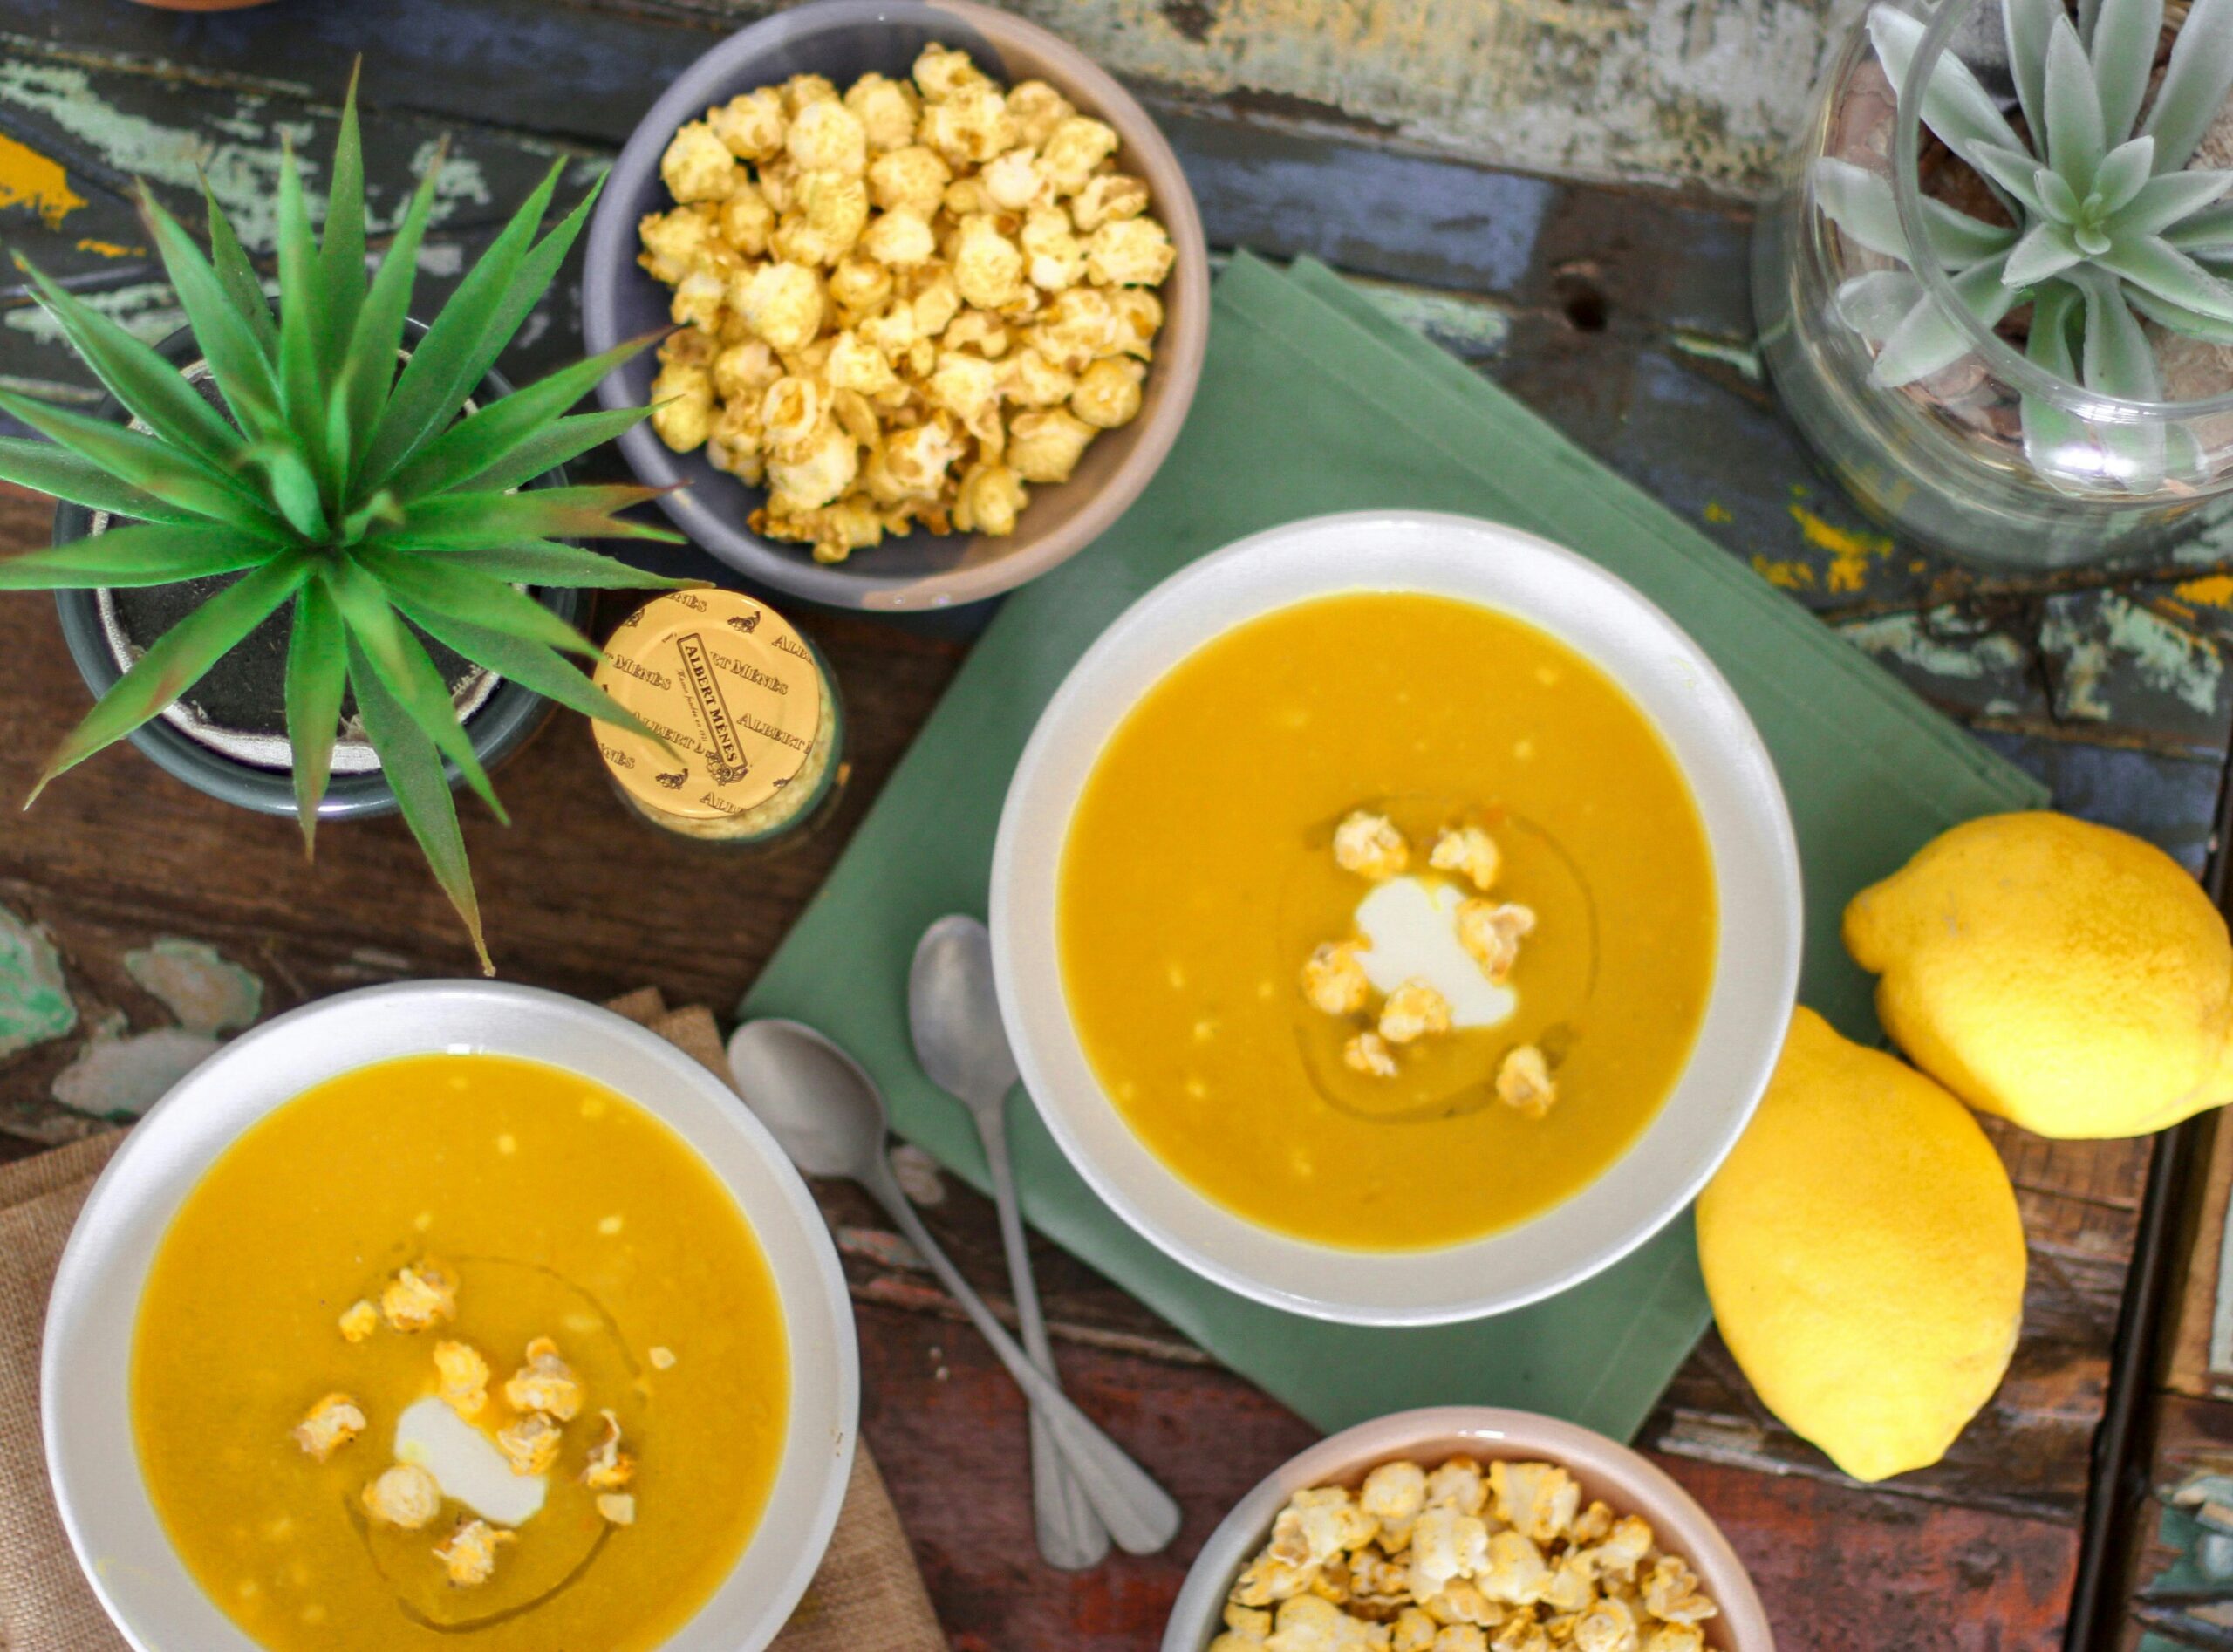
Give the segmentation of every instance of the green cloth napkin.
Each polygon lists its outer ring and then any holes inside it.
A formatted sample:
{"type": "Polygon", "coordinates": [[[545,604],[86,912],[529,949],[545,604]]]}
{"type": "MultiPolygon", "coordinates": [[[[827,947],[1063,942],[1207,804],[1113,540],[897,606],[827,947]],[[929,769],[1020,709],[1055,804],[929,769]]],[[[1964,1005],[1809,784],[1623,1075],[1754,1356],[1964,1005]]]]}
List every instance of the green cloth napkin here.
{"type": "MultiPolygon", "coordinates": [[[[743,1002],[745,1016],[788,1015],[817,1027],[853,1053],[884,1087],[899,1133],[981,1187],[984,1163],[967,1116],[922,1075],[910,1051],[905,986],[916,940],[940,914],[986,911],[990,857],[1007,782],[1040,710],[1076,659],[1127,604],[1182,565],[1237,538],[1295,518],[1366,508],[1418,508],[1474,515],[1535,531],[1598,561],[1662,606],[1717,659],[1760,728],[1787,789],[1804,861],[1808,919],[1803,990],[1807,1001],[1856,1035],[1874,1036],[1868,984],[1838,943],[1844,903],[1945,827],[1976,814],[2039,804],[2040,788],[1959,731],[1702,535],[1593,461],[1519,404],[1376,310],[1325,267],[1304,261],[1286,274],[1243,254],[1217,282],[1207,365],[1184,434],[1145,495],[1100,542],[1009,600],[975,648],[825,885],[743,1002]]],[[[1367,1329],[1326,1324],[1255,1304],[1191,1274],[1130,1230],[1076,1175],[1028,1107],[1014,1109],[1017,1171],[1029,1220],[1159,1312],[1205,1348],[1325,1430],[1421,1403],[1492,1403],[1544,1411],[1630,1438],[1710,1320],[1687,1214],[1616,1266],[1551,1300],[1493,1319],[1424,1330],[1367,1329]]]]}

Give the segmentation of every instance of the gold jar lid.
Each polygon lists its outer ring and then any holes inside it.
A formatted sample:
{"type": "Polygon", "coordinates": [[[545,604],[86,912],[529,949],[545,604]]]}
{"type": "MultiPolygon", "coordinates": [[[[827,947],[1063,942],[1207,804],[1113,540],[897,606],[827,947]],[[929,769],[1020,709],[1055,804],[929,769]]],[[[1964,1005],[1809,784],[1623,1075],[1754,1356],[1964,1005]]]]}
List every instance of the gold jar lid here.
{"type": "Polygon", "coordinates": [[[809,765],[829,715],[821,670],[802,636],[779,613],[737,592],[707,589],[669,592],[631,613],[609,639],[593,679],[602,689],[666,738],[671,751],[634,732],[597,721],[592,729],[607,768],[628,800],[650,816],[695,836],[727,836],[772,829],[797,810],[772,806],[809,765]]]}

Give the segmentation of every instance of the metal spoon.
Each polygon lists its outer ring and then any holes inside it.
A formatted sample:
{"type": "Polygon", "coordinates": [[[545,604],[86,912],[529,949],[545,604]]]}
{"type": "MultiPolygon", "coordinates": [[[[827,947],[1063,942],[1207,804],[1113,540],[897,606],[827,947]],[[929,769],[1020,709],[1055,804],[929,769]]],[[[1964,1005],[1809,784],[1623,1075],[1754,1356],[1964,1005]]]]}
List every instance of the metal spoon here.
{"type": "MultiPolygon", "coordinates": [[[[931,1079],[964,1104],[973,1117],[987,1157],[1023,1345],[1029,1360],[1051,1381],[1059,1382],[1028,1253],[1008,1151],[1006,1120],[1007,1101],[1018,1079],[1018,1068],[1006,1036],[994,993],[989,934],[975,918],[955,914],[940,919],[927,929],[914,955],[909,986],[910,1027],[916,1055],[931,1079]]],[[[1042,1555],[1054,1567],[1077,1571],[1097,1564],[1108,1552],[1110,1537],[1064,1463],[1045,1417],[1035,1405],[1029,1419],[1036,1536],[1042,1555]]]]}
{"type": "Polygon", "coordinates": [[[1133,1553],[1156,1553],[1174,1539],[1182,1518],[1176,1502],[1034,1366],[933,1239],[898,1185],[887,1156],[888,1114],[874,1082],[852,1058],[813,1028],[794,1021],[769,1019],[743,1024],[727,1045],[733,1075],[748,1104],[804,1173],[854,1179],[875,1198],[956,1300],[1033,1403],[1047,1416],[1055,1444],[1117,1546],[1133,1553]]]}

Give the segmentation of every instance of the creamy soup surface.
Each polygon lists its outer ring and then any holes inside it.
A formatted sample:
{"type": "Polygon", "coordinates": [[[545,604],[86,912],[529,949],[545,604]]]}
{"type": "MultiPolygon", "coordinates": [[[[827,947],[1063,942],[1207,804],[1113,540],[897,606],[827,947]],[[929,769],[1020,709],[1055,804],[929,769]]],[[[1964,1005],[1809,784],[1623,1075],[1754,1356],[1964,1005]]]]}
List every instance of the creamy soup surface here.
{"type": "MultiPolygon", "coordinates": [[[[1061,871],[1058,929],[1065,993],[1089,1058],[1109,1096],[1147,1147],[1196,1190],[1254,1223],[1327,1246],[1370,1250],[1427,1249],[1473,1239],[1539,1214],[1592,1181],[1637,1138],[1669,1096],[1690,1055],[1711,985],[1717,918],[1711,858],[1699,815],[1670,754],[1644,713],[1600,670],[1533,625],[1470,603],[1417,594],[1355,593],[1308,601],[1236,627],[1178,666],[1130,713],[1096,762],[1071,822],[1061,871]],[[1347,1057],[1381,1003],[1349,1017],[1326,1013],[1306,998],[1301,974],[1319,946],[1366,942],[1359,907],[1378,885],[1335,863],[1336,827],[1360,814],[1382,818],[1408,843],[1412,908],[1471,898],[1524,904],[1534,920],[1499,991],[1511,996],[1505,1015],[1389,1048],[1392,1071],[1362,1072],[1347,1057]],[[1487,894],[1427,862],[1441,836],[1472,827],[1492,839],[1501,863],[1487,894]],[[1499,1100],[1498,1076],[1523,1045],[1544,1057],[1557,1101],[1540,1117],[1499,1100]]],[[[1484,984],[1443,979],[1461,1004],[1484,984]]]]}
{"type": "Polygon", "coordinates": [[[190,1573],[245,1633],[274,1651],[636,1652],[659,1645],[705,1601],[734,1563],[759,1521],[777,1471],[787,1416],[788,1352],[775,1280],[741,1212],[700,1157],[666,1125],[615,1092],[557,1068],[504,1056],[434,1055],[376,1064],[315,1087],[245,1132],[192,1191],[160,1246],[140,1307],[131,1377],[137,1448],[156,1509],[190,1573]],[[488,1406],[468,1427],[487,1438],[525,1416],[503,1393],[537,1340],[549,1339],[580,1393],[530,1516],[516,1518],[526,1481],[447,1421],[433,1355],[439,1342],[469,1344],[491,1368],[488,1406]],[[434,1433],[446,1493],[438,1516],[404,1531],[367,1516],[362,1493],[417,1437],[434,1433]],[[354,1303],[376,1303],[403,1268],[433,1268],[454,1284],[454,1317],[410,1333],[384,1322],[351,1341],[340,1324],[354,1303]],[[461,1587],[434,1550],[477,1512],[447,1489],[495,1464],[481,1496],[513,1514],[486,1580],[461,1587]],[[366,1426],[319,1462],[291,1434],[323,1396],[352,1399],[366,1426]],[[608,1410],[634,1468],[609,1513],[584,1479],[608,1410]]]}

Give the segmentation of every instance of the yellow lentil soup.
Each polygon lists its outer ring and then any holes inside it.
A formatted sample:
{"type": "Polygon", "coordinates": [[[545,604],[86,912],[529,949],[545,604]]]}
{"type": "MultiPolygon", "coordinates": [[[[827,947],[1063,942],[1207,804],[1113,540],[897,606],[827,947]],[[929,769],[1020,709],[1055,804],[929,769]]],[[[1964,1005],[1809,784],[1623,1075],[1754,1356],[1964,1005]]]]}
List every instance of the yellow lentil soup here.
{"type": "Polygon", "coordinates": [[[552,1067],[506,1056],[439,1055],[378,1063],[312,1088],[241,1136],[189,1194],[155,1255],[139,1313],[131,1376],[136,1445],[153,1501],[190,1573],[247,1635],[274,1651],[631,1652],[659,1645],[710,1596],[745,1547],[775,1480],[788,1411],[788,1355],[776,1284],[741,1212],[707,1164],[669,1127],[613,1091],[552,1067]],[[460,1394],[444,1382],[452,1360],[485,1367],[485,1393],[460,1394]],[[441,1503],[408,1510],[414,1483],[441,1503]]]}
{"type": "Polygon", "coordinates": [[[1472,603],[1412,593],[1350,593],[1308,601],[1237,626],[1173,668],[1129,713],[1100,755],[1073,815],[1062,863],[1056,922],[1066,1000],[1090,1064],[1130,1127],[1172,1171],[1213,1201],[1260,1225],[1334,1247],[1394,1252],[1458,1244],[1533,1218],[1591,1182],[1636,1139],[1666,1100],[1687,1061],[1710,993],[1717,930],[1713,874],[1702,822],[1676,762],[1647,717],[1601,670],[1535,626],[1472,603]],[[1366,949],[1393,959],[1396,942],[1360,929],[1398,882],[1409,925],[1522,912],[1494,979],[1451,982],[1460,1024],[1403,1023],[1410,994],[1327,981],[1366,949]],[[1463,857],[1485,838],[1487,866],[1463,857]],[[1462,1025],[1485,987],[1491,1007],[1462,1025]]]}

